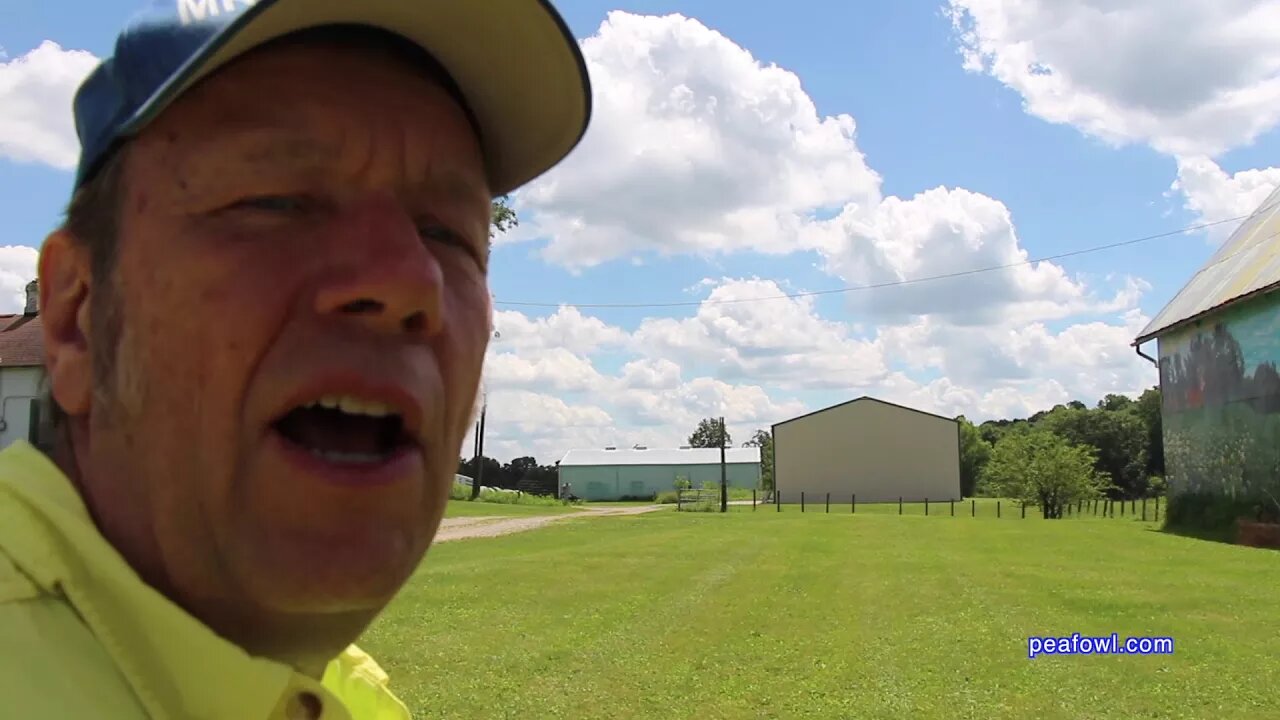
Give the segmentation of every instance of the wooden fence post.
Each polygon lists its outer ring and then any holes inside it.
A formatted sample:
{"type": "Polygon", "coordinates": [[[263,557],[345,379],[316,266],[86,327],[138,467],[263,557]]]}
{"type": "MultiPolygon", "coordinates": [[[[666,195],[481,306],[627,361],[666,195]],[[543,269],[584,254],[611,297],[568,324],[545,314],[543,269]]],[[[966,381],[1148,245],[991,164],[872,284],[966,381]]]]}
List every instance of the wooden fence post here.
{"type": "Polygon", "coordinates": [[[856,492],[851,497],[851,514],[856,513],[856,492]]]}
{"type": "Polygon", "coordinates": [[[999,519],[1001,516],[1001,502],[999,499],[997,502],[997,518],[999,519]]]}
{"type": "Polygon", "coordinates": [[[1155,498],[1154,515],[1154,521],[1159,522],[1160,497],[1158,494],[1155,498]]]}
{"type": "Polygon", "coordinates": [[[805,512],[805,491],[801,491],[801,507],[802,513],[805,512]]]}
{"type": "Polygon", "coordinates": [[[756,511],[757,501],[757,492],[755,488],[753,488],[753,497],[752,504],[753,512],[756,511]]]}
{"type": "Polygon", "coordinates": [[[955,501],[953,497],[951,500],[950,498],[950,514],[953,518],[955,514],[954,509],[954,503],[955,501]]]}
{"type": "Polygon", "coordinates": [[[830,494],[829,491],[826,495],[826,503],[825,512],[829,514],[830,512],[830,494]]]}
{"type": "Polygon", "coordinates": [[[976,499],[971,499],[971,517],[976,517],[976,499]]]}
{"type": "Polygon", "coordinates": [[[1024,501],[1021,506],[1021,515],[1022,519],[1025,519],[1026,515],[1026,505],[1024,501]]]}
{"type": "Polygon", "coordinates": [[[899,502],[899,515],[903,515],[903,504],[902,506],[903,500],[901,496],[900,495],[899,502]]]}
{"type": "Polygon", "coordinates": [[[927,496],[924,500],[924,504],[925,516],[929,516],[929,502],[927,496]]]}

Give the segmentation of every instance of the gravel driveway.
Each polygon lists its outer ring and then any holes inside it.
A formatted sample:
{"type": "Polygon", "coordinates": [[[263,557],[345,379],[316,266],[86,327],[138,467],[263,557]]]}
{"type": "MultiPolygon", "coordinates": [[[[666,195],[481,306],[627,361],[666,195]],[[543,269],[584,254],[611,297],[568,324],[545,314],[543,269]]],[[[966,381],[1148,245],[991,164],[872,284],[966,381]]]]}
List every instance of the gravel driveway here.
{"type": "Polygon", "coordinates": [[[648,505],[612,508],[590,507],[578,508],[575,512],[562,514],[524,517],[472,517],[448,518],[443,520],[433,542],[441,542],[486,537],[493,537],[532,530],[566,518],[595,517],[642,514],[662,509],[663,505],[648,505]]]}

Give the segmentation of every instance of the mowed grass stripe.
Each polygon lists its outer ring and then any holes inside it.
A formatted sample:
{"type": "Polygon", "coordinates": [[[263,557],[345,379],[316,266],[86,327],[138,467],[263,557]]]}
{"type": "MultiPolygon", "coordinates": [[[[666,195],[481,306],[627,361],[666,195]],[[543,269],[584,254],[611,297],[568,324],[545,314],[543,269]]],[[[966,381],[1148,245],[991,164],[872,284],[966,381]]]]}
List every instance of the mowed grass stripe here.
{"type": "Polygon", "coordinates": [[[660,514],[571,520],[522,535],[454,543],[433,548],[420,572],[362,642],[390,671],[398,693],[422,717],[580,717],[584,718],[985,717],[1280,717],[1280,673],[1273,658],[1280,631],[1280,554],[1180,538],[1133,521],[1036,521],[832,514],[764,513],[660,514]],[[1174,656],[1073,656],[1026,658],[1026,636],[1072,633],[1173,636],[1177,644],[1174,656]]]}
{"type": "Polygon", "coordinates": [[[474,502],[463,500],[449,500],[446,508],[445,517],[506,516],[552,515],[579,512],[575,507],[564,505],[536,505],[512,503],[474,502]]]}

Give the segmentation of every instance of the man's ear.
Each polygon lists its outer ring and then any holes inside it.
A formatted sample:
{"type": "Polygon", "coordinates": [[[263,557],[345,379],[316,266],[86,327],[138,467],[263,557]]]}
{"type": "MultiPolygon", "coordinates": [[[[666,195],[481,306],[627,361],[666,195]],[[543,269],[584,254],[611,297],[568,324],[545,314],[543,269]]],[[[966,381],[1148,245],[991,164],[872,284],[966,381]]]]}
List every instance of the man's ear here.
{"type": "Polygon", "coordinates": [[[47,236],[41,251],[38,266],[39,313],[42,323],[46,370],[55,401],[69,416],[87,415],[91,405],[93,382],[92,353],[90,343],[89,295],[92,284],[88,250],[63,228],[47,236]]]}

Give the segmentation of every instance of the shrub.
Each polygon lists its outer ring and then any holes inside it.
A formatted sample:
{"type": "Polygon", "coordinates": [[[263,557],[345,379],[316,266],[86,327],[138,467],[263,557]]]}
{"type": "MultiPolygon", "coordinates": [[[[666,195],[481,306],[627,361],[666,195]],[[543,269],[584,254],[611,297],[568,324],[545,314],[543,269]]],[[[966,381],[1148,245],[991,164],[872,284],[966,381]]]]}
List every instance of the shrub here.
{"type": "Polygon", "coordinates": [[[482,489],[477,501],[504,504],[512,504],[542,506],[551,506],[567,504],[568,503],[552,496],[541,496],[510,492],[504,492],[482,489]]]}
{"type": "Polygon", "coordinates": [[[654,502],[660,504],[676,504],[678,501],[678,491],[673,490],[658,493],[654,499],[654,502]]]}
{"type": "MultiPolygon", "coordinates": [[[[570,502],[548,495],[533,495],[524,493],[486,488],[482,487],[479,496],[474,500],[478,502],[540,506],[568,505],[570,502]]],[[[456,482],[451,488],[449,496],[451,500],[471,500],[471,487],[456,482]]]]}

